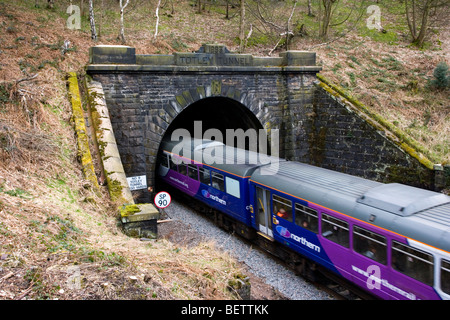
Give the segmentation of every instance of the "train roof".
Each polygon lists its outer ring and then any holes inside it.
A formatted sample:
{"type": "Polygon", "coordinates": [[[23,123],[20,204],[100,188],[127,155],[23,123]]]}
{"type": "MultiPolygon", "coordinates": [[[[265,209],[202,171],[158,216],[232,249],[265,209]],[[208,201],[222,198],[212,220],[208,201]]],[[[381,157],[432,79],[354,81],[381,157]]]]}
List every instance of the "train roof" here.
{"type": "Polygon", "coordinates": [[[369,223],[441,249],[450,252],[450,197],[440,193],[395,183],[385,184],[306,164],[288,161],[279,163],[279,167],[270,169],[262,167],[257,169],[252,175],[251,180],[280,191],[369,223]]]}
{"type": "Polygon", "coordinates": [[[228,147],[217,141],[193,139],[184,139],[180,141],[163,141],[160,147],[164,150],[219,169],[241,177],[249,177],[253,181],[290,195],[319,205],[373,225],[396,233],[443,250],[450,252],[450,197],[440,193],[395,183],[386,184],[302,163],[289,161],[274,157],[264,157],[254,152],[228,147]],[[210,163],[208,158],[214,154],[216,163],[210,163]]]}
{"type": "Polygon", "coordinates": [[[272,161],[279,161],[278,158],[263,155],[247,150],[230,147],[218,141],[194,139],[182,139],[182,141],[163,141],[160,148],[168,152],[173,153],[186,158],[192,161],[213,167],[227,172],[240,177],[249,177],[255,169],[272,161]]]}

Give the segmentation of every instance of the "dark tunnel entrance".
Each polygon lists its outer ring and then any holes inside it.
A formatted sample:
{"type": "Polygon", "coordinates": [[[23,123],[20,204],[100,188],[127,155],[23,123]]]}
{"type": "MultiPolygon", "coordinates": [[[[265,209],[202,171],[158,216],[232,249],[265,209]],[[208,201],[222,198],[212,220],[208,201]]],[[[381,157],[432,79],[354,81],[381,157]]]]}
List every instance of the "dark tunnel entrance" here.
{"type": "MultiPolygon", "coordinates": [[[[223,140],[221,142],[236,146],[237,139],[234,141],[226,141],[226,130],[231,129],[234,131],[238,129],[242,129],[244,133],[249,129],[253,129],[258,133],[264,129],[262,125],[255,115],[245,106],[236,100],[224,97],[210,97],[198,101],[185,108],[170,124],[163,137],[162,141],[170,141],[174,131],[178,129],[185,129],[189,132],[191,137],[197,137],[199,121],[201,124],[201,137],[203,137],[205,132],[210,129],[216,129],[221,132],[223,140]],[[195,125],[197,125],[197,132],[195,126],[195,125]]],[[[250,150],[254,150],[255,145],[250,146],[250,140],[247,136],[245,139],[245,149],[250,150]]],[[[159,163],[159,156],[155,168],[158,171],[159,163]]],[[[158,179],[156,179],[156,189],[158,189],[158,179]]],[[[265,152],[271,149],[267,148],[265,152]]],[[[157,171],[154,175],[157,176],[157,171]]],[[[161,150],[157,152],[160,154],[161,150]]]]}
{"type": "Polygon", "coordinates": [[[212,97],[203,99],[192,104],[181,112],[172,122],[164,135],[163,140],[171,138],[172,134],[176,129],[181,128],[188,130],[191,136],[194,137],[195,131],[194,125],[197,121],[197,125],[201,122],[202,136],[209,129],[216,129],[220,131],[225,141],[227,129],[235,130],[240,128],[244,130],[253,129],[258,131],[263,128],[260,122],[250,110],[237,101],[228,98],[220,97],[212,97]]]}

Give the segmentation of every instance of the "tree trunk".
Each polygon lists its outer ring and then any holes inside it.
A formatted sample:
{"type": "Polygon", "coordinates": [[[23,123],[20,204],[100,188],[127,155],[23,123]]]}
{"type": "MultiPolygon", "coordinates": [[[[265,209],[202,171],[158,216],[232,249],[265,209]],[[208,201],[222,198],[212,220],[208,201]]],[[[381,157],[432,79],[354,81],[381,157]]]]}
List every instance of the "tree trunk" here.
{"type": "Polygon", "coordinates": [[[226,18],[228,21],[229,17],[229,0],[227,0],[226,3],[226,18]]]}
{"type": "Polygon", "coordinates": [[[423,10],[422,17],[421,25],[419,34],[413,42],[415,44],[419,47],[422,47],[424,42],[427,31],[428,25],[428,20],[429,16],[430,8],[428,1],[427,2],[423,10]]]}
{"type": "Polygon", "coordinates": [[[81,0],[80,3],[80,12],[81,16],[84,16],[84,0],[81,0]]]}
{"type": "Polygon", "coordinates": [[[407,18],[408,27],[413,38],[413,39],[415,38],[415,34],[413,26],[415,23],[414,14],[411,18],[410,10],[408,4],[408,0],[406,0],[405,3],[406,18],[407,18]]]}
{"type": "Polygon", "coordinates": [[[323,15],[321,18],[322,22],[320,30],[319,36],[323,38],[327,38],[329,27],[331,20],[332,7],[334,2],[336,2],[336,0],[322,0],[323,7],[324,11],[323,15]]]}
{"type": "Polygon", "coordinates": [[[240,12],[240,29],[239,27],[240,32],[239,36],[240,42],[239,52],[242,53],[244,52],[245,31],[245,0],[240,0],[241,11],[240,12]]]}
{"type": "Polygon", "coordinates": [[[123,43],[125,43],[126,39],[125,41],[124,26],[124,10],[128,4],[130,0],[126,0],[126,1],[125,5],[121,5],[123,4],[123,0],[120,0],[120,29],[119,40],[123,43]]]}
{"type": "Polygon", "coordinates": [[[89,0],[89,15],[91,30],[91,38],[95,41],[97,41],[97,34],[95,25],[95,21],[93,5],[93,0],[89,0]]]}
{"type": "Polygon", "coordinates": [[[295,0],[290,17],[289,18],[286,25],[286,50],[289,50],[289,44],[291,37],[293,37],[294,34],[293,33],[290,29],[290,23],[294,14],[296,6],[298,2],[298,0],[295,0]]]}
{"type": "Polygon", "coordinates": [[[161,4],[161,0],[159,0],[157,6],[155,16],[156,14],[156,22],[154,38],[155,40],[158,34],[159,18],[159,8],[161,4]]]}
{"type": "Polygon", "coordinates": [[[312,12],[312,0],[308,0],[308,16],[312,17],[314,16],[312,12]]]}

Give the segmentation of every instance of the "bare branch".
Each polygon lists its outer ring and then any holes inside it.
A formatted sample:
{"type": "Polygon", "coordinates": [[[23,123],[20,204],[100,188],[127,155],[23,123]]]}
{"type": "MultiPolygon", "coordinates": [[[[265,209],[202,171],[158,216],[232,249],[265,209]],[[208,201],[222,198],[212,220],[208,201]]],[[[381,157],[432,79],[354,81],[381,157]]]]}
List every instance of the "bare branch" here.
{"type": "Polygon", "coordinates": [[[289,30],[289,25],[294,13],[296,6],[298,2],[298,0],[296,0],[293,6],[292,11],[287,23],[287,24],[289,30]]]}
{"type": "Polygon", "coordinates": [[[284,27],[278,25],[270,21],[266,20],[261,12],[261,8],[260,7],[259,2],[256,2],[257,6],[258,15],[260,19],[263,23],[267,24],[281,31],[282,30],[284,30],[284,27]]]}
{"type": "Polygon", "coordinates": [[[274,48],[270,51],[269,51],[268,55],[271,56],[272,54],[278,47],[283,38],[281,38],[277,43],[274,48]]]}
{"type": "Polygon", "coordinates": [[[38,73],[35,74],[29,77],[20,79],[15,81],[16,84],[18,84],[25,81],[30,81],[34,79],[38,76],[38,73]]]}

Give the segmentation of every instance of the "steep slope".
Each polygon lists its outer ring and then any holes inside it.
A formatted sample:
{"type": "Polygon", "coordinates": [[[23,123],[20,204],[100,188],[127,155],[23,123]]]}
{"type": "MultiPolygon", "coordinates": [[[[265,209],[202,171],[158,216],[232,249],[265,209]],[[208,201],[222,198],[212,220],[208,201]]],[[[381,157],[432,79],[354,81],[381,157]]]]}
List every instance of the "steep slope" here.
{"type": "Polygon", "coordinates": [[[13,3],[0,3],[1,44],[0,167],[0,299],[219,299],[235,299],[234,295],[227,289],[228,281],[240,272],[241,268],[229,255],[216,251],[213,243],[203,243],[191,248],[181,247],[163,239],[156,241],[144,242],[124,236],[118,225],[117,208],[110,201],[105,191],[101,197],[95,194],[90,183],[83,179],[77,158],[76,143],[71,122],[71,110],[66,87],[66,71],[81,71],[87,60],[87,48],[93,44],[86,32],[65,30],[65,21],[52,11],[21,6],[13,3]],[[62,46],[66,40],[70,41],[69,50],[63,53],[62,46]]]}
{"type": "MultiPolygon", "coordinates": [[[[192,248],[183,248],[168,241],[144,242],[124,236],[117,225],[116,209],[105,192],[101,198],[93,192],[89,183],[83,179],[77,157],[76,144],[71,119],[71,110],[66,87],[66,73],[73,71],[81,73],[88,60],[88,48],[96,44],[117,44],[118,22],[117,1],[106,1],[103,8],[95,8],[100,38],[96,43],[90,39],[89,24],[83,16],[81,30],[66,29],[66,4],[56,3],[54,9],[46,9],[42,0],[36,9],[34,0],[18,1],[2,1],[0,5],[0,299],[111,299],[234,298],[226,289],[229,279],[241,272],[240,266],[226,254],[214,251],[214,243],[204,243],[192,248]]],[[[325,45],[313,37],[297,37],[290,49],[299,50],[315,47],[324,75],[350,92],[364,103],[413,136],[429,149],[430,155],[435,162],[449,162],[450,113],[447,92],[429,91],[425,85],[438,61],[448,61],[448,34],[442,33],[441,43],[423,51],[409,47],[405,38],[390,44],[357,32],[325,45]]],[[[138,53],[171,53],[175,51],[195,51],[205,42],[219,42],[236,51],[239,20],[234,7],[229,20],[224,19],[224,12],[210,9],[198,15],[188,1],[177,2],[174,13],[168,5],[160,11],[160,32],[157,40],[152,40],[155,22],[153,2],[148,7],[141,1],[130,6],[125,17],[127,45],[136,47],[138,53]]],[[[256,55],[267,55],[277,42],[270,42],[252,20],[256,27],[246,52],[256,55]]],[[[298,20],[304,19],[305,5],[299,6],[298,20]]]]}

